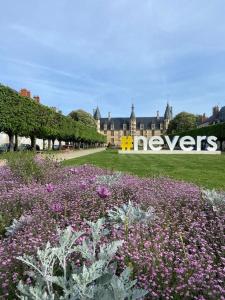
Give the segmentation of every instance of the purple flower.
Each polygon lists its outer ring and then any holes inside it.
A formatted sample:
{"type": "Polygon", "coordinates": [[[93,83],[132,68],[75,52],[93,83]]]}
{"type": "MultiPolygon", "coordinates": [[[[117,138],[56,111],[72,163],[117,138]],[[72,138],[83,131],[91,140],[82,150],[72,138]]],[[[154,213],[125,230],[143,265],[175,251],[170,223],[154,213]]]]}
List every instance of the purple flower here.
{"type": "Polygon", "coordinates": [[[71,168],[70,171],[72,174],[77,174],[78,172],[78,170],[74,168],[71,168]]]}
{"type": "Polygon", "coordinates": [[[54,191],[54,186],[50,183],[48,184],[46,184],[47,193],[48,192],[50,193],[54,191]]]}
{"type": "Polygon", "coordinates": [[[97,189],[97,193],[100,197],[101,198],[106,198],[111,195],[111,193],[108,188],[101,186],[100,185],[97,189]]]}
{"type": "Polygon", "coordinates": [[[80,188],[84,190],[87,186],[87,183],[85,181],[81,181],[80,186],[80,188]]]}
{"type": "Polygon", "coordinates": [[[95,182],[96,178],[96,176],[93,177],[89,179],[89,183],[91,183],[91,184],[95,182]]]}
{"type": "Polygon", "coordinates": [[[63,209],[63,207],[61,203],[57,202],[53,203],[51,205],[51,210],[54,212],[58,213],[62,211],[63,209]]]}

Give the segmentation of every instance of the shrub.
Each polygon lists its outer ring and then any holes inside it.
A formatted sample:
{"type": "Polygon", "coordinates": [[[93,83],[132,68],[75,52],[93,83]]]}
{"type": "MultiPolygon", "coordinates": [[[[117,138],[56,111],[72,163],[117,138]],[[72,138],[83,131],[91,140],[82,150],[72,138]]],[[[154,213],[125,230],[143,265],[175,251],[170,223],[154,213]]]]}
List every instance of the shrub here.
{"type": "Polygon", "coordinates": [[[20,152],[16,153],[8,153],[7,156],[7,162],[10,168],[14,175],[23,181],[23,182],[28,183],[34,180],[34,179],[39,180],[44,175],[42,170],[38,164],[35,160],[35,154],[31,152],[20,152]]]}
{"type": "Polygon", "coordinates": [[[16,177],[23,182],[27,184],[35,181],[38,182],[44,183],[47,179],[58,175],[54,174],[58,165],[59,167],[59,163],[55,162],[49,157],[44,159],[39,156],[36,156],[34,152],[23,151],[25,152],[9,153],[6,155],[8,165],[15,177],[16,177]]]}
{"type": "Polygon", "coordinates": [[[114,241],[107,244],[101,243],[101,239],[104,234],[104,220],[100,219],[95,223],[91,222],[87,222],[90,227],[90,237],[85,237],[83,232],[74,232],[70,226],[63,231],[59,231],[59,246],[51,247],[50,243],[47,244],[44,250],[38,250],[37,255],[37,259],[25,255],[19,259],[30,267],[29,273],[33,281],[33,284],[25,284],[20,282],[18,286],[20,293],[19,298],[32,300],[41,299],[62,299],[66,300],[75,299],[91,299],[100,300],[105,299],[110,300],[139,299],[146,295],[146,291],[133,288],[137,280],[130,281],[131,270],[127,267],[120,275],[116,274],[117,269],[116,264],[113,263],[113,259],[117,251],[118,247],[122,246],[123,241],[114,241]],[[75,265],[68,260],[74,254],[80,254],[80,259],[82,259],[82,264],[75,265]]]}
{"type": "Polygon", "coordinates": [[[225,193],[220,192],[222,193],[217,192],[214,190],[204,190],[202,191],[203,197],[207,202],[210,206],[211,205],[214,211],[225,211],[225,193]]]}

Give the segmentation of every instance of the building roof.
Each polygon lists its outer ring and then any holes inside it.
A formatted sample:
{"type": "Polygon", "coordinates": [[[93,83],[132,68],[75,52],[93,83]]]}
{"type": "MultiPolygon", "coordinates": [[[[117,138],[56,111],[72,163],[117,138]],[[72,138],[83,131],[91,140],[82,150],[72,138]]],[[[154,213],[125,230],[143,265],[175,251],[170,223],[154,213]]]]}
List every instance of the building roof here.
{"type": "Polygon", "coordinates": [[[172,119],[172,108],[169,104],[168,102],[167,104],[164,116],[164,118],[170,120],[172,119]]]}
{"type": "MultiPolygon", "coordinates": [[[[129,129],[130,122],[130,118],[127,118],[119,117],[117,118],[101,118],[100,121],[100,129],[103,130],[104,130],[104,125],[107,124],[107,129],[110,130],[111,128],[111,124],[114,124],[114,130],[123,130],[123,125],[125,124],[127,125],[127,129],[129,129]]],[[[142,125],[143,123],[145,131],[147,129],[151,129],[151,125],[154,124],[155,124],[155,129],[160,129],[160,122],[161,124],[164,120],[164,118],[162,117],[156,118],[158,117],[137,117],[136,120],[136,126],[139,130],[141,123],[142,125]]]]}
{"type": "Polygon", "coordinates": [[[132,108],[131,112],[130,119],[136,119],[135,113],[134,110],[134,106],[132,103],[132,107],[131,110],[132,108]]]}
{"type": "Polygon", "coordinates": [[[101,116],[99,108],[97,107],[94,113],[94,119],[96,120],[100,120],[101,116]]]}
{"type": "Polygon", "coordinates": [[[223,106],[220,111],[219,113],[219,117],[221,122],[225,122],[225,106],[223,106]]]}
{"type": "Polygon", "coordinates": [[[202,123],[200,124],[211,124],[221,122],[225,122],[225,106],[223,106],[218,113],[209,117],[202,123]]]}

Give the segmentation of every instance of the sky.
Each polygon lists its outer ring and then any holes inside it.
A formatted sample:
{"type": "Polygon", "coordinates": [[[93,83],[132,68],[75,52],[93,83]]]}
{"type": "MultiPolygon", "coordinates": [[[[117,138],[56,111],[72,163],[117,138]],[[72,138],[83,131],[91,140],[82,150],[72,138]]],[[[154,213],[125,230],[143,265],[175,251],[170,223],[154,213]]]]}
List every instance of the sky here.
{"type": "Polygon", "coordinates": [[[205,113],[209,116],[214,105],[225,106],[225,27],[224,0],[76,0],[19,0],[8,0],[1,3],[0,33],[0,82],[17,90],[27,88],[35,95],[39,95],[43,104],[56,107],[66,114],[75,109],[83,109],[91,113],[95,107],[99,106],[103,118],[110,112],[113,117],[123,116],[129,118],[132,102],[137,116],[155,116],[158,109],[163,116],[167,101],[173,106],[174,114],[184,111],[199,114],[205,113]]]}

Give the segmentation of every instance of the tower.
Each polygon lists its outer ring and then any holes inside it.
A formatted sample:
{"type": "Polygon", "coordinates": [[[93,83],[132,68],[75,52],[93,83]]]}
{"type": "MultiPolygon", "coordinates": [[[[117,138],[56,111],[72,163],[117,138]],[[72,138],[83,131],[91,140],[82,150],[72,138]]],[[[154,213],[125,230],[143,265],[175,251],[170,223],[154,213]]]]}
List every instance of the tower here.
{"type": "Polygon", "coordinates": [[[24,88],[22,89],[21,89],[19,93],[21,96],[31,98],[31,92],[28,90],[24,88]]]}
{"type": "Polygon", "coordinates": [[[220,110],[218,105],[214,107],[213,106],[212,113],[214,117],[218,117],[219,113],[220,110]]]}
{"type": "Polygon", "coordinates": [[[101,116],[100,111],[98,107],[97,105],[97,107],[94,111],[93,116],[95,120],[98,133],[99,131],[100,133],[100,122],[101,116]]]}
{"type": "Polygon", "coordinates": [[[134,110],[134,106],[133,103],[131,108],[130,123],[130,132],[131,136],[134,136],[136,133],[136,118],[134,110]]]}
{"type": "Polygon", "coordinates": [[[167,130],[168,128],[168,126],[173,117],[172,106],[171,107],[167,101],[166,111],[165,109],[164,118],[164,129],[167,130]]]}

